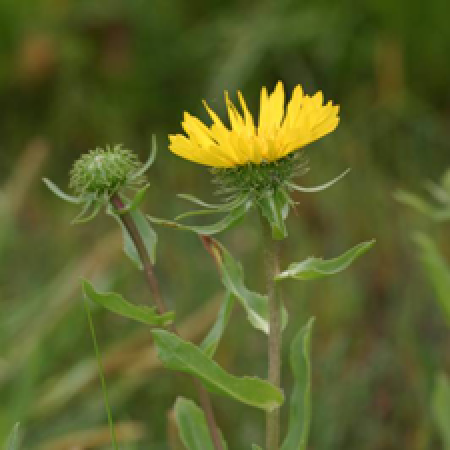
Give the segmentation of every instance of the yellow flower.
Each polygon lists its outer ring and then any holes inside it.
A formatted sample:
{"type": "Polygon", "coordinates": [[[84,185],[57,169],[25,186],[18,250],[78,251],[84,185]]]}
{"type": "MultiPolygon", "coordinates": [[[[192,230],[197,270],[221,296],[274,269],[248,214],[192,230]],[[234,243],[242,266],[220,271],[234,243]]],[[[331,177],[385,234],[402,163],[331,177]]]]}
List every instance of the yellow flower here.
{"type": "Polygon", "coordinates": [[[225,97],[231,128],[226,127],[217,115],[203,102],[214,124],[209,127],[185,111],[182,126],[188,137],[178,134],[169,136],[170,142],[169,149],[178,156],[197,163],[216,168],[230,168],[250,163],[259,164],[278,160],[333,131],[339,123],[339,107],[330,101],[324,106],[322,92],[317,92],[313,97],[304,94],[301,85],[296,86],[285,111],[285,96],[282,82],[278,82],[273,92],[269,95],[265,87],[261,89],[259,123],[256,125],[241,93],[237,91],[242,111],[242,115],[230,100],[227,91],[225,97]]]}

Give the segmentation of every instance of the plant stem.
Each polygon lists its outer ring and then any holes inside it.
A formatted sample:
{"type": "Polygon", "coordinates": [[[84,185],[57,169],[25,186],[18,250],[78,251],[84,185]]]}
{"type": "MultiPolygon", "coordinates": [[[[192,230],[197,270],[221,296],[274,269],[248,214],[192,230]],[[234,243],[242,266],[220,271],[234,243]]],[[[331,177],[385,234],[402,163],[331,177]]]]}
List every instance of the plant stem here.
{"type": "MultiPolygon", "coordinates": [[[[156,306],[160,314],[166,313],[166,308],[160,292],[158,281],[154,273],[152,264],[147,253],[142,237],[137,228],[129,212],[127,212],[119,216],[123,223],[134,243],[144,268],[144,272],[151,292],[153,296],[156,306]]],[[[211,437],[215,450],[223,450],[222,441],[216,423],[210,398],[208,393],[200,381],[194,377],[190,377],[192,380],[197,391],[200,403],[205,415],[211,437]]],[[[111,202],[115,208],[119,211],[125,207],[118,194],[114,194],[111,198],[111,202]]],[[[175,333],[179,334],[173,324],[170,329],[175,333]]]]}
{"type": "Polygon", "coordinates": [[[99,373],[100,375],[105,405],[107,411],[108,421],[110,429],[111,438],[114,450],[118,450],[114,427],[108,397],[105,379],[104,377],[101,359],[92,318],[89,306],[85,298],[84,302],[86,313],[88,318],[89,326],[95,350],[99,373]]]}
{"type": "MultiPolygon", "coordinates": [[[[277,387],[280,387],[281,370],[281,349],[282,341],[281,318],[281,309],[282,305],[281,292],[279,287],[274,279],[275,275],[279,272],[279,256],[280,248],[279,241],[273,240],[271,234],[271,229],[264,217],[261,217],[263,240],[266,281],[269,303],[269,325],[268,348],[268,380],[277,387]]],[[[268,412],[266,416],[266,444],[267,450],[279,450],[280,428],[280,409],[276,408],[272,412],[268,412]]]]}

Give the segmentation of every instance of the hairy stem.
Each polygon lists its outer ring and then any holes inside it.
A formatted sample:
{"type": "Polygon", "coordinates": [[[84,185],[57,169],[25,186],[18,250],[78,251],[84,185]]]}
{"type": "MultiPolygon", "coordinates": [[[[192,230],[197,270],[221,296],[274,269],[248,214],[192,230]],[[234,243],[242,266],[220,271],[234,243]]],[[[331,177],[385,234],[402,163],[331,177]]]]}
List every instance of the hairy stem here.
{"type": "MultiPolygon", "coordinates": [[[[280,387],[281,370],[281,351],[282,339],[281,308],[282,304],[281,295],[281,291],[274,278],[279,271],[279,254],[280,246],[278,241],[272,239],[270,226],[263,217],[261,218],[262,226],[264,253],[264,258],[267,290],[269,301],[269,326],[268,349],[268,380],[277,387],[280,387]]],[[[280,409],[276,408],[272,412],[268,412],[266,416],[266,444],[267,450],[278,450],[280,437],[280,409]]]]}
{"type": "MultiPolygon", "coordinates": [[[[154,273],[152,264],[147,253],[142,237],[137,228],[129,212],[127,212],[119,216],[131,237],[137,250],[144,268],[145,276],[157,308],[160,314],[166,313],[166,308],[160,292],[158,281],[154,273]]],[[[222,441],[216,423],[210,398],[208,393],[200,381],[194,377],[190,377],[193,382],[198,394],[200,404],[204,412],[211,437],[215,450],[223,450],[222,441]]],[[[111,202],[115,208],[119,211],[125,207],[118,194],[114,194],[111,198],[111,202]]],[[[174,326],[170,327],[174,333],[179,334],[174,326]]]]}

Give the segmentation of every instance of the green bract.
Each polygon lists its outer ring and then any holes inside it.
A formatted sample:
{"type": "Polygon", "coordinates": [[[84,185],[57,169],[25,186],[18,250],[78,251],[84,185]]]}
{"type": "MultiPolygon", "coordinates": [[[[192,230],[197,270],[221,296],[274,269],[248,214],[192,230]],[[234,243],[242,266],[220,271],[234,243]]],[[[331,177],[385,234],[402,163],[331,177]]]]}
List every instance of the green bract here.
{"type": "Polygon", "coordinates": [[[270,224],[273,238],[278,240],[286,238],[288,233],[285,223],[291,206],[295,204],[289,195],[293,191],[308,193],[320,192],[330,187],[346,175],[350,171],[347,170],[337,177],[319,186],[305,187],[295,184],[292,180],[308,171],[305,160],[299,152],[276,161],[257,164],[251,163],[231,168],[212,168],[213,181],[218,187],[216,194],[227,196],[225,202],[217,204],[209,204],[191,195],[185,194],[179,194],[180,197],[202,207],[203,209],[186,212],[176,217],[175,222],[153,218],[148,218],[154,222],[181,229],[189,230],[202,234],[213,235],[219,233],[233,224],[247,212],[253,206],[259,209],[260,213],[270,224]],[[225,214],[226,216],[217,222],[210,225],[185,225],[177,221],[193,216],[210,215],[213,214],[225,214]]]}
{"type": "Polygon", "coordinates": [[[217,193],[226,194],[233,197],[240,194],[250,194],[255,200],[268,191],[277,190],[294,177],[301,176],[308,171],[305,158],[303,158],[301,153],[294,153],[276,161],[270,162],[263,162],[260,164],[251,163],[231,168],[215,168],[210,170],[214,176],[213,181],[219,187],[217,193]]]}

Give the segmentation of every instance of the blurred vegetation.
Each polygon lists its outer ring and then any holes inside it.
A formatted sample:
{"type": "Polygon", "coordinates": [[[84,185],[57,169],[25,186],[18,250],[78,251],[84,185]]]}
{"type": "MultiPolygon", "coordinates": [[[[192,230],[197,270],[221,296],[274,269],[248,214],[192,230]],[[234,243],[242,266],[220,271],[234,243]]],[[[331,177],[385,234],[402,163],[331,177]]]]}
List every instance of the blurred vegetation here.
{"type": "MultiPolygon", "coordinates": [[[[223,114],[223,91],[241,89],[255,112],[261,85],[271,87],[281,78],[289,90],[300,82],[309,94],[319,89],[341,106],[341,124],[333,134],[307,148],[311,171],[302,181],[305,185],[324,182],[351,166],[353,172],[331,190],[315,195],[297,195],[298,211],[289,218],[290,241],[284,248],[285,262],[313,255],[331,257],[364,240],[377,237],[376,248],[347,272],[321,283],[286,283],[285,298],[290,317],[285,343],[312,314],[317,317],[313,341],[313,417],[310,447],[319,450],[440,449],[443,444],[434,420],[431,400],[436,372],[450,372],[450,332],[422,270],[411,232],[419,229],[433,237],[445,259],[450,260],[448,226],[431,223],[395,202],[391,193],[399,187],[418,192],[424,179],[438,179],[450,162],[449,149],[450,5],[443,0],[424,3],[418,0],[319,1],[183,1],[1,0],[0,13],[0,253],[0,442],[4,442],[17,420],[21,422],[24,449],[103,448],[107,443],[106,416],[79,286],[79,276],[87,276],[100,287],[115,289],[137,302],[147,302],[146,283],[121,253],[120,231],[112,220],[104,216],[85,226],[69,226],[77,211],[53,196],[39,179],[45,175],[66,188],[71,162],[89,148],[119,142],[137,151],[144,161],[152,132],[157,134],[160,151],[152,170],[145,210],[155,216],[173,217],[187,207],[174,193],[187,192],[212,201],[210,177],[205,169],[177,158],[167,151],[167,133],[179,132],[184,109],[207,119],[200,100],[204,99],[223,114]]],[[[172,407],[177,395],[193,395],[182,379],[162,371],[151,346],[149,330],[98,309],[94,313],[120,443],[124,449],[165,448],[167,439],[174,443],[172,407]]],[[[222,291],[211,261],[194,236],[160,228],[157,269],[166,296],[177,313],[185,337],[198,341],[211,325],[222,291]]],[[[247,325],[244,312],[237,310],[217,354],[221,364],[233,373],[266,375],[265,337],[247,325]]],[[[263,443],[264,414],[214,395],[217,418],[231,448],[249,448],[251,442],[263,443]]],[[[257,217],[250,217],[220,238],[244,264],[249,287],[264,290],[257,217]]],[[[282,385],[292,385],[287,369],[282,385]]]]}

